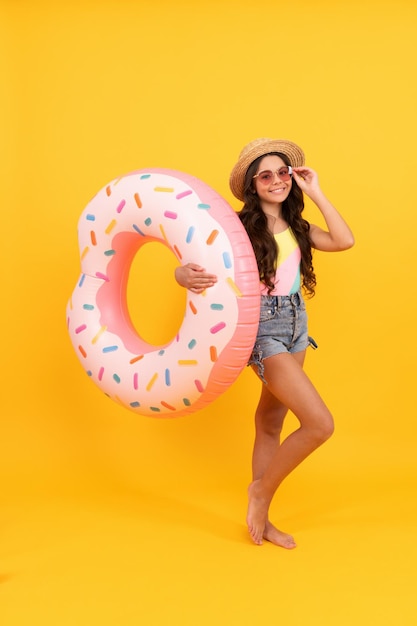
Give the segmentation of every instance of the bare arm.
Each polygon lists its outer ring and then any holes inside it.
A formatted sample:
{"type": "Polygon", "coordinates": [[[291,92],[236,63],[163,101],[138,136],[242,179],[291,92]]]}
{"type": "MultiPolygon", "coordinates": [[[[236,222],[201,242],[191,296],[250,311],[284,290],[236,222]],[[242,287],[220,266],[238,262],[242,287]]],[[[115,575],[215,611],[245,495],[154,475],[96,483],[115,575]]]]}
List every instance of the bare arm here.
{"type": "Polygon", "coordinates": [[[196,264],[188,263],[187,265],[178,267],[175,270],[175,277],[177,282],[182,286],[195,293],[202,293],[205,289],[213,286],[217,281],[217,277],[213,274],[207,273],[204,268],[196,264]]]}
{"type": "Polygon", "coordinates": [[[310,228],[310,237],[314,248],[323,251],[341,251],[351,248],[354,244],[354,235],[344,219],[324,194],[319,186],[318,177],[315,171],[310,168],[304,167],[293,168],[294,177],[298,185],[302,190],[316,205],[322,214],[326,223],[328,229],[327,231],[317,226],[312,224],[310,228]]]}

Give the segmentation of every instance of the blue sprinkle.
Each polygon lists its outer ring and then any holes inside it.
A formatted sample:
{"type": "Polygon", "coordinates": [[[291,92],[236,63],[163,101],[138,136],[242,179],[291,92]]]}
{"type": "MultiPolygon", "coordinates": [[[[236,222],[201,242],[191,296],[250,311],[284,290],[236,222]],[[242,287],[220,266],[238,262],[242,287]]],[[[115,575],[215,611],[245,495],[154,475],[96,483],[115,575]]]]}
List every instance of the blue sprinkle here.
{"type": "Polygon", "coordinates": [[[105,256],[111,256],[117,253],[116,252],[116,251],[112,249],[111,249],[104,251],[105,256]]]}
{"type": "Polygon", "coordinates": [[[92,375],[92,372],[89,370],[86,372],[89,377],[93,376],[92,375]]]}
{"type": "Polygon", "coordinates": [[[140,407],[140,403],[137,401],[133,401],[135,402],[131,402],[130,405],[133,409],[134,408],[140,407]]]}
{"type": "Polygon", "coordinates": [[[147,218],[144,222],[146,226],[147,226],[151,225],[152,221],[152,219],[151,218],[147,218]]]}
{"type": "Polygon", "coordinates": [[[193,349],[195,347],[196,343],[197,343],[195,339],[193,339],[189,342],[188,347],[189,349],[193,349]]]}
{"type": "Polygon", "coordinates": [[[116,383],[120,383],[121,381],[120,377],[116,374],[113,374],[113,379],[114,379],[116,383]]]}
{"type": "Polygon", "coordinates": [[[117,344],[112,346],[107,346],[103,348],[102,352],[104,353],[113,352],[117,350],[118,348],[117,344]]]}
{"type": "Polygon", "coordinates": [[[191,403],[189,399],[187,398],[183,398],[183,402],[185,406],[191,406],[191,403]]]}
{"type": "Polygon", "coordinates": [[[88,304],[84,304],[83,307],[83,309],[88,310],[94,310],[94,305],[88,304]]]}
{"type": "Polygon", "coordinates": [[[140,179],[146,179],[150,178],[151,175],[149,174],[144,174],[140,176],[140,179]]]}
{"type": "Polygon", "coordinates": [[[188,231],[186,238],[186,243],[190,243],[193,237],[195,231],[195,227],[191,226],[188,231]]]}
{"type": "Polygon", "coordinates": [[[81,287],[82,287],[83,283],[84,283],[85,277],[87,275],[83,274],[81,278],[78,286],[81,287]]]}
{"type": "Polygon", "coordinates": [[[170,371],[171,370],[167,369],[165,371],[165,384],[168,386],[172,385],[171,384],[170,371]]]}
{"type": "Polygon", "coordinates": [[[156,407],[151,407],[153,406],[149,407],[151,411],[158,412],[160,412],[160,408],[156,407]]]}
{"type": "Polygon", "coordinates": [[[224,252],[223,255],[223,260],[225,268],[230,269],[232,266],[232,262],[230,256],[228,252],[224,252]]]}
{"type": "Polygon", "coordinates": [[[87,220],[91,221],[95,221],[95,215],[89,214],[87,214],[86,217],[87,220]]]}
{"type": "Polygon", "coordinates": [[[164,355],[165,351],[166,350],[162,349],[158,352],[159,357],[160,356],[164,355]]]}
{"type": "Polygon", "coordinates": [[[224,305],[216,303],[212,303],[210,306],[211,309],[214,310],[222,310],[224,309],[224,305]]]}
{"type": "Polygon", "coordinates": [[[137,225],[133,224],[134,231],[135,229],[140,235],[145,236],[145,233],[141,231],[137,225]]]}
{"type": "Polygon", "coordinates": [[[197,205],[199,209],[204,209],[206,210],[211,208],[209,204],[208,204],[201,203],[197,205]]]}

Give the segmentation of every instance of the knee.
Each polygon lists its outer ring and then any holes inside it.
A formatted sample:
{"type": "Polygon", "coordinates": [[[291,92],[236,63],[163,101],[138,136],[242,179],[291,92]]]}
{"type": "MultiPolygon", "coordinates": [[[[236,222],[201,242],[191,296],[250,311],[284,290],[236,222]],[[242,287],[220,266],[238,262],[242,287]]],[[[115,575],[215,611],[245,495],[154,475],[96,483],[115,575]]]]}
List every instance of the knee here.
{"type": "Polygon", "coordinates": [[[330,413],[322,417],[318,422],[314,430],[315,432],[315,436],[319,445],[323,443],[329,439],[333,435],[334,431],[334,421],[332,416],[330,413]]]}
{"type": "Polygon", "coordinates": [[[258,409],[255,416],[255,421],[257,433],[265,435],[275,439],[281,435],[284,420],[286,413],[286,409],[276,409],[262,410],[258,409]]]}

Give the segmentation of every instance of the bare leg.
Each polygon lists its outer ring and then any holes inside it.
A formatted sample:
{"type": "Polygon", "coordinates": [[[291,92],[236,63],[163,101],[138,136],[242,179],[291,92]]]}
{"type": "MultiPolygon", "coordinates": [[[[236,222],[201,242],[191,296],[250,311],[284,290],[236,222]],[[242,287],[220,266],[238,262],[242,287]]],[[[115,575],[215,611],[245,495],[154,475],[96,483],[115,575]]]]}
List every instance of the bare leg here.
{"type": "MultiPolygon", "coordinates": [[[[279,440],[272,444],[271,438],[264,433],[257,435],[258,442],[254,451],[254,469],[261,474],[260,478],[255,478],[249,489],[249,503],[247,521],[252,540],[259,545],[265,535],[271,536],[271,526],[268,520],[268,512],[271,501],[279,485],[290,472],[329,437],[333,431],[333,421],[330,413],[316,390],[302,368],[302,361],[289,354],[280,354],[265,360],[265,377],[268,382],[267,388],[270,396],[263,392],[261,398],[258,416],[262,413],[262,406],[269,415],[275,411],[275,430],[280,430],[285,415],[284,408],[288,407],[300,421],[300,427],[286,438],[279,447],[279,440]],[[270,463],[259,461],[263,448],[270,463]],[[274,406],[271,396],[279,400],[274,406]]],[[[273,542],[283,545],[280,540],[273,542]]]]}

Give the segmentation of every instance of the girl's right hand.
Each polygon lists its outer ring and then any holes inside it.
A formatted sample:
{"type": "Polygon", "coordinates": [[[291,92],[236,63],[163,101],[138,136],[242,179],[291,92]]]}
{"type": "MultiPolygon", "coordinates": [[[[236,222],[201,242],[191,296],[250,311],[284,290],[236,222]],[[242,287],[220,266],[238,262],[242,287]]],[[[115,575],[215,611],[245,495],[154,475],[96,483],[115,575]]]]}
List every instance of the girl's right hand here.
{"type": "Polygon", "coordinates": [[[175,278],[180,285],[197,294],[202,293],[205,289],[213,286],[217,281],[217,276],[212,274],[206,273],[205,268],[193,263],[188,263],[187,265],[178,267],[175,270],[175,278]]]}

